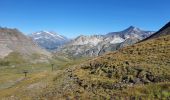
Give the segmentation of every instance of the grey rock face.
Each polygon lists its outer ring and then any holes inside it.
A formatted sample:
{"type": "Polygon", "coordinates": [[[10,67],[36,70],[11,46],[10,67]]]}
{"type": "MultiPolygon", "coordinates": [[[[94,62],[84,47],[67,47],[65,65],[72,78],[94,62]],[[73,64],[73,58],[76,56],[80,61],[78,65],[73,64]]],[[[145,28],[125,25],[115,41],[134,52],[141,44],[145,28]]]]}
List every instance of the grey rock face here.
{"type": "Polygon", "coordinates": [[[97,56],[107,52],[112,51],[118,50],[118,49],[126,46],[131,45],[143,39],[144,39],[154,33],[151,31],[144,31],[138,28],[131,26],[130,27],[122,31],[118,32],[111,32],[105,35],[100,35],[84,36],[82,35],[78,37],[70,42],[63,46],[58,49],[58,52],[70,55],[71,56],[77,57],[88,56],[92,57],[93,56],[97,56]]]}

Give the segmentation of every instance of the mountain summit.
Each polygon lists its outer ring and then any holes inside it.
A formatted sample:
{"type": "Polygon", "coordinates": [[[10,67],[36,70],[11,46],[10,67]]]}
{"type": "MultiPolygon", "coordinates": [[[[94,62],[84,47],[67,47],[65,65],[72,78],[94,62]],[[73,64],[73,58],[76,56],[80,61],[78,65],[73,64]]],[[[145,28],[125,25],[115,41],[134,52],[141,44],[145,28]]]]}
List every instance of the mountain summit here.
{"type": "Polygon", "coordinates": [[[127,28],[122,31],[118,32],[111,32],[107,34],[109,36],[118,35],[124,38],[125,39],[129,38],[133,38],[134,36],[134,38],[143,39],[149,36],[154,32],[152,31],[146,31],[142,30],[139,28],[132,26],[131,26],[127,28]]]}
{"type": "Polygon", "coordinates": [[[44,31],[38,31],[40,32],[36,32],[31,34],[31,38],[40,46],[43,48],[47,49],[48,50],[52,50],[56,49],[60,46],[69,41],[67,38],[54,32],[44,31]]]}
{"type": "Polygon", "coordinates": [[[134,26],[131,26],[126,29],[125,30],[133,32],[131,31],[142,31],[140,29],[134,26]]]}

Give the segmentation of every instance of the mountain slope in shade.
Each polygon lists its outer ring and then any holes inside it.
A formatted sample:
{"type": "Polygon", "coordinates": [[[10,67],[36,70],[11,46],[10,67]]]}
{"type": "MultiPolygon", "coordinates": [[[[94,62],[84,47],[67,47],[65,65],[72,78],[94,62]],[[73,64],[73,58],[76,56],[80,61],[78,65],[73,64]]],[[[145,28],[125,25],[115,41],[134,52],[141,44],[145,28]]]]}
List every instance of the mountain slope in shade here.
{"type": "Polygon", "coordinates": [[[61,47],[58,51],[63,53],[66,54],[70,55],[74,57],[91,56],[96,56],[101,55],[109,51],[113,51],[123,47],[126,46],[131,45],[149,36],[154,32],[150,31],[145,31],[141,30],[138,28],[131,26],[130,27],[122,31],[118,32],[112,32],[105,35],[101,35],[83,36],[83,35],[78,37],[67,44],[61,47]]]}
{"type": "Polygon", "coordinates": [[[13,52],[15,52],[19,53],[24,56],[29,56],[33,54],[38,54],[43,55],[49,57],[50,55],[50,53],[40,48],[33,42],[31,38],[29,38],[21,33],[19,30],[15,29],[4,28],[0,28],[0,48],[1,46],[0,51],[0,58],[3,58],[13,52]]]}
{"type": "Polygon", "coordinates": [[[64,44],[70,40],[65,37],[58,34],[54,32],[42,31],[38,31],[40,32],[36,32],[30,35],[30,36],[37,44],[43,48],[44,48],[50,51],[53,50],[57,49],[58,47],[64,44]]]}
{"type": "Polygon", "coordinates": [[[153,34],[149,37],[143,40],[147,40],[150,39],[155,38],[166,35],[170,35],[170,22],[169,22],[164,26],[157,32],[153,34]]]}
{"type": "MultiPolygon", "coordinates": [[[[123,48],[115,52],[111,52],[99,57],[81,64],[81,65],[68,69],[67,68],[68,78],[66,79],[71,84],[63,83],[62,91],[64,91],[63,96],[66,94],[71,94],[67,98],[77,97],[77,94],[81,99],[85,98],[96,99],[106,98],[109,99],[113,99],[113,97],[120,97],[128,99],[132,97],[139,97],[144,99],[144,100],[149,98],[152,99],[159,99],[163,97],[169,97],[169,94],[163,96],[163,92],[168,94],[170,90],[170,61],[169,62],[170,56],[170,37],[169,32],[165,31],[169,28],[165,28],[160,32],[155,33],[160,35],[154,39],[150,39],[146,41],[134,44],[134,45],[123,48]],[[151,87],[156,85],[157,86],[161,84],[162,86],[151,90],[151,87]],[[141,91],[139,88],[146,88],[150,86],[150,88],[141,91]],[[134,91],[128,91],[132,89],[134,91]],[[154,92],[156,89],[157,93],[154,92]],[[152,93],[155,94],[156,95],[152,95],[152,93]]],[[[57,95],[53,96],[57,98],[57,95]]]]}

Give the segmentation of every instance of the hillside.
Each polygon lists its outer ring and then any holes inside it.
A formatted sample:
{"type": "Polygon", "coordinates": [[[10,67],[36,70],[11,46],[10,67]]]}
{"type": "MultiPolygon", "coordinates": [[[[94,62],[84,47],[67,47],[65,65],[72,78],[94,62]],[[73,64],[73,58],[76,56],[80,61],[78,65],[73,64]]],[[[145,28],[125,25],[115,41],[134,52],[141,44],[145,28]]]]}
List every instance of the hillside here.
{"type": "MultiPolygon", "coordinates": [[[[169,62],[170,56],[170,35],[159,36],[159,37],[152,39],[123,48],[115,52],[108,53],[104,55],[91,60],[73,68],[69,68],[64,74],[69,76],[63,80],[63,84],[60,90],[64,91],[59,93],[59,89],[58,91],[54,96],[50,96],[54,98],[59,98],[57,97],[64,98],[97,99],[114,99],[112,98],[127,99],[166,99],[170,98],[170,60],[169,62]]],[[[56,79],[56,84],[59,81],[56,79]]],[[[166,32],[166,29],[162,30],[166,32]]],[[[164,34],[163,32],[159,34],[164,34]]],[[[167,33],[169,34],[169,30],[167,33]]]]}
{"type": "Polygon", "coordinates": [[[163,26],[160,30],[149,37],[147,39],[155,38],[166,35],[170,35],[170,22],[169,22],[164,26],[163,26]]]}
{"type": "Polygon", "coordinates": [[[16,53],[14,54],[18,53],[24,57],[33,56],[37,55],[46,57],[47,58],[51,56],[50,53],[38,47],[38,45],[34,43],[31,39],[24,35],[19,30],[15,29],[4,28],[0,28],[0,48],[1,46],[0,51],[0,58],[3,58],[7,56],[11,53],[16,53]]]}
{"type": "Polygon", "coordinates": [[[170,22],[169,22],[158,31],[145,39],[140,42],[150,39],[157,38],[161,36],[170,35],[170,22]]]}

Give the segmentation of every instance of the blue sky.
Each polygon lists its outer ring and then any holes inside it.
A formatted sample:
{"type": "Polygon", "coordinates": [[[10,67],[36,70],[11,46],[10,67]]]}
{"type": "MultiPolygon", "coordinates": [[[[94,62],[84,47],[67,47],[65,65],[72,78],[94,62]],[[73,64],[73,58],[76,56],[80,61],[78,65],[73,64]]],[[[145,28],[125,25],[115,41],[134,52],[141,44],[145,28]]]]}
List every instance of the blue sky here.
{"type": "Polygon", "coordinates": [[[29,34],[36,31],[43,30],[55,31],[56,32],[67,37],[73,38],[81,34],[87,35],[94,34],[103,34],[114,31],[119,31],[124,29],[131,25],[139,27],[146,30],[152,30],[156,31],[157,30],[170,20],[170,0],[0,0],[0,26],[13,28],[17,28],[26,34],[29,34]]]}

